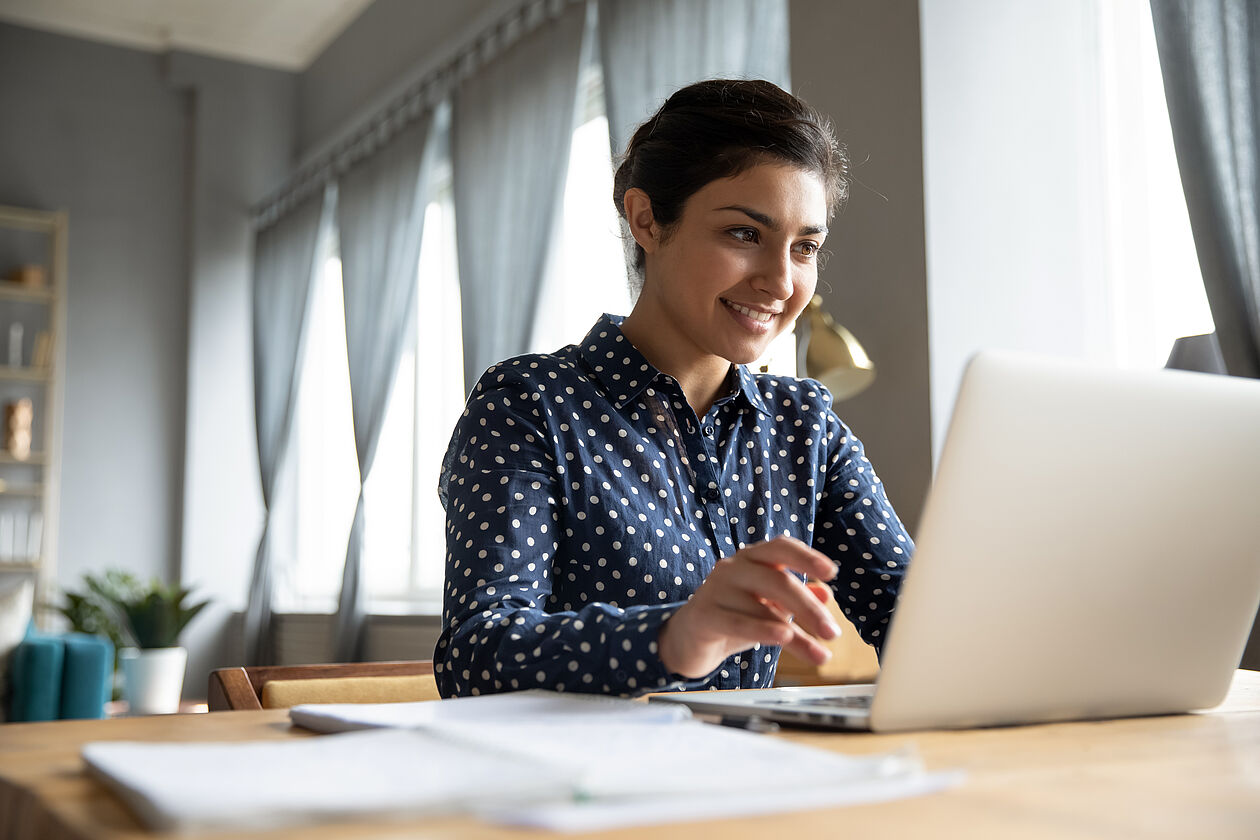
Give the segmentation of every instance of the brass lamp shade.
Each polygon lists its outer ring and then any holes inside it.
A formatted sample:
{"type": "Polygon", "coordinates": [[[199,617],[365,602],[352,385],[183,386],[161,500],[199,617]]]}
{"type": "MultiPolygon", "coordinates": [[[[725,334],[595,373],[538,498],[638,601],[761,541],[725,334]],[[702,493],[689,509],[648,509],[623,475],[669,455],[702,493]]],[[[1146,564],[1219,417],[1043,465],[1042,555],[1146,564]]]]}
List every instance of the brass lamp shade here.
{"type": "Polygon", "coordinates": [[[810,377],[818,380],[830,390],[836,400],[851,398],[869,386],[875,379],[875,366],[859,342],[848,329],[838,324],[823,310],[821,297],[815,295],[797,323],[798,347],[798,370],[802,370],[810,377]]]}

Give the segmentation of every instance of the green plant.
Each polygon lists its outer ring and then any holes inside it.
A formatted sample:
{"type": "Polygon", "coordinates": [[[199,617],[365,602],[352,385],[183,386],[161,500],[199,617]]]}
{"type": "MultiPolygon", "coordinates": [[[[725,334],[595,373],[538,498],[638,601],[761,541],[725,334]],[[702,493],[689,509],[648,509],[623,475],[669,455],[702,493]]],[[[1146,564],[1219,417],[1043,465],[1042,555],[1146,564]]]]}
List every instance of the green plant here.
{"type": "Polygon", "coordinates": [[[205,601],[191,605],[184,604],[192,590],[164,584],[156,578],[146,585],[127,572],[109,571],[100,576],[84,574],[85,593],[65,592],[66,603],[57,608],[75,630],[108,636],[117,649],[128,646],[156,648],[177,646],[180,634],[186,626],[209,602],[205,601]]]}
{"type": "Polygon", "coordinates": [[[110,639],[115,648],[115,667],[117,667],[117,651],[128,644],[121,620],[113,604],[139,597],[143,590],[143,586],[139,579],[129,573],[110,569],[102,575],[84,574],[83,579],[87,591],[81,593],[66,591],[65,603],[55,608],[67,619],[73,631],[105,636],[110,639]]]}
{"type": "Polygon", "coordinates": [[[136,646],[143,649],[172,647],[177,646],[179,637],[185,627],[209,602],[205,601],[188,606],[184,603],[191,593],[191,589],[164,585],[155,579],[148,590],[139,597],[117,601],[116,606],[125,618],[125,628],[136,646]]]}

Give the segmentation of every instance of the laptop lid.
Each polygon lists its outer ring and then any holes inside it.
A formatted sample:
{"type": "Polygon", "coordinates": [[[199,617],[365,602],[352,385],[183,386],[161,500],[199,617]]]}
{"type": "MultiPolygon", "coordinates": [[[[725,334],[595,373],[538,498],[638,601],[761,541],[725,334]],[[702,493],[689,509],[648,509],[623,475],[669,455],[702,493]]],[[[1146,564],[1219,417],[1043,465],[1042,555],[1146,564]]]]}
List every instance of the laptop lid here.
{"type": "Polygon", "coordinates": [[[964,376],[941,459],[885,648],[870,724],[878,730],[976,726],[1167,713],[1216,705],[1225,696],[1260,602],[1260,382],[1173,371],[1119,371],[1008,353],[985,352],[973,359],[964,376]]]}

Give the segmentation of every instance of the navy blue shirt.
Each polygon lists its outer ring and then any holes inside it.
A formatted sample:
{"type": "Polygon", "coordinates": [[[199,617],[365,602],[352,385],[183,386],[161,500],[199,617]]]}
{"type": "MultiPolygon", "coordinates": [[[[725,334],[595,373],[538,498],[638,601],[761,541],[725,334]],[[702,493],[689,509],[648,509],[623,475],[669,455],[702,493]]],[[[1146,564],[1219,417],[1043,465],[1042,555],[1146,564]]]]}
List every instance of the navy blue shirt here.
{"type": "Polygon", "coordinates": [[[475,387],[446,452],[439,488],[448,521],[442,632],[434,653],[437,683],[444,697],[535,688],[629,695],[664,689],[767,687],[773,682],[779,648],[760,645],[732,656],[704,678],[690,681],[668,672],[658,656],[656,639],[661,625],[696,591],[717,560],[755,542],[789,534],[829,556],[840,568],[831,585],[837,602],[867,642],[880,649],[913,543],[897,517],[859,441],[833,412],[831,394],[817,381],[753,373],[733,364],[726,392],[701,419],[693,412],[675,378],[656,370],[622,334],[619,318],[604,315],[578,346],[507,360],[488,369],[475,387]]]}

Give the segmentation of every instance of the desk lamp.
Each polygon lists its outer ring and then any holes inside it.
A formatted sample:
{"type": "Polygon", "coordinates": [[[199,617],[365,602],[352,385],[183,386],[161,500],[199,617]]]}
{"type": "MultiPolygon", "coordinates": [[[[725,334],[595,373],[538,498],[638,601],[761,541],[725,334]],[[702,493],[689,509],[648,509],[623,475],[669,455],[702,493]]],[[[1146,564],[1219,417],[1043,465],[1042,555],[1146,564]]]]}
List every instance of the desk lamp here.
{"type": "Polygon", "coordinates": [[[819,381],[829,389],[837,401],[853,397],[869,386],[875,379],[875,366],[859,342],[848,329],[838,324],[823,310],[821,297],[815,294],[797,324],[797,348],[798,370],[819,381]]]}

